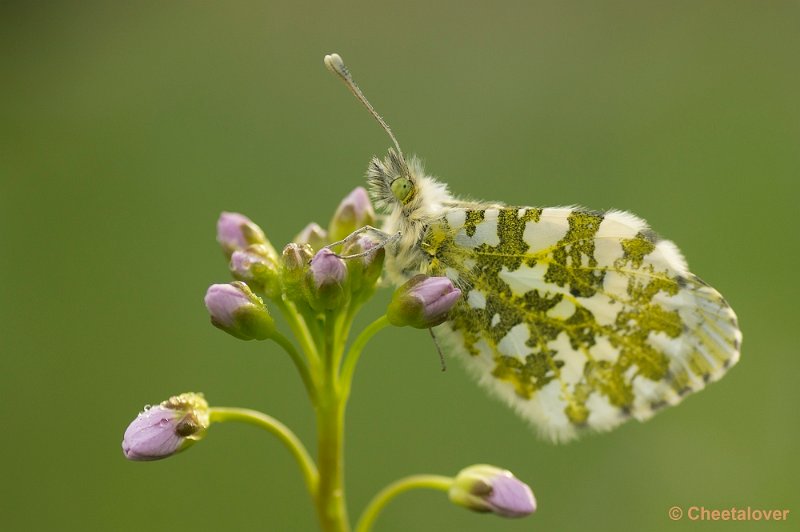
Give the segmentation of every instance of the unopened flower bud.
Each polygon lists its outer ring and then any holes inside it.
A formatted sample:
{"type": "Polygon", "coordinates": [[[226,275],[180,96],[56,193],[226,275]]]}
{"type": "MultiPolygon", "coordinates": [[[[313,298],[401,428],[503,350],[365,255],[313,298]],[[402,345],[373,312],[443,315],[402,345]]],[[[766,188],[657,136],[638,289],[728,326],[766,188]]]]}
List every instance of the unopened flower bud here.
{"type": "Polygon", "coordinates": [[[259,244],[264,245],[271,255],[275,257],[275,251],[260,228],[247,217],[239,213],[229,212],[222,212],[217,223],[217,239],[227,257],[230,257],[233,252],[253,244],[259,244]]]}
{"type": "Polygon", "coordinates": [[[215,284],[210,286],[205,297],[205,304],[210,314],[213,325],[238,338],[245,340],[263,340],[271,337],[275,331],[274,321],[268,312],[261,299],[254,294],[244,282],[234,282],[227,284],[215,284]]]}
{"type": "Polygon", "coordinates": [[[370,236],[364,234],[359,236],[351,243],[344,246],[342,253],[345,256],[364,254],[360,256],[346,260],[351,289],[354,294],[358,293],[362,297],[368,297],[372,293],[381,274],[386,252],[383,247],[378,247],[378,242],[370,236]]]}
{"type": "Polygon", "coordinates": [[[305,227],[292,241],[292,242],[300,244],[309,244],[314,250],[318,250],[325,246],[328,242],[327,239],[328,235],[326,230],[321,227],[317,224],[312,222],[305,227]]]}
{"type": "Polygon", "coordinates": [[[313,252],[309,244],[290,243],[282,250],[281,267],[281,272],[284,288],[288,298],[295,301],[304,297],[303,292],[303,287],[310,260],[313,256],[313,252]]]}
{"type": "Polygon", "coordinates": [[[313,255],[312,248],[307,244],[290,243],[283,248],[282,255],[282,263],[284,270],[293,271],[304,271],[307,267],[313,255]]]}
{"type": "Polygon", "coordinates": [[[184,450],[204,436],[209,424],[208,405],[202,394],[192,393],[186,393],[173,397],[153,407],[146,408],[126,429],[122,443],[123,453],[128,460],[147,461],[162,459],[184,450]]]}
{"type": "Polygon", "coordinates": [[[449,491],[450,501],[456,504],[478,512],[491,512],[503,517],[517,518],[526,516],[536,511],[536,502],[530,487],[519,480],[509,471],[488,465],[475,465],[462,470],[456,477],[449,491]]]}
{"type": "Polygon", "coordinates": [[[277,297],[280,293],[280,283],[278,266],[275,258],[264,245],[256,244],[241,250],[235,250],[231,256],[230,270],[235,278],[245,282],[256,290],[271,298],[277,297]]]}
{"type": "Polygon", "coordinates": [[[396,290],[387,310],[387,318],[392,325],[399,326],[409,326],[422,329],[433,327],[442,323],[447,319],[448,313],[461,297],[461,292],[448,277],[430,277],[419,274],[396,290]]]}
{"type": "Polygon", "coordinates": [[[335,309],[343,303],[345,296],[345,291],[344,287],[347,276],[347,269],[343,260],[327,248],[323,248],[314,255],[309,266],[306,276],[307,299],[312,308],[318,311],[335,309]]]}
{"type": "Polygon", "coordinates": [[[375,220],[375,213],[366,190],[362,187],[358,187],[341,201],[329,225],[328,235],[330,242],[335,242],[343,239],[357,229],[365,226],[374,224],[375,220]]]}

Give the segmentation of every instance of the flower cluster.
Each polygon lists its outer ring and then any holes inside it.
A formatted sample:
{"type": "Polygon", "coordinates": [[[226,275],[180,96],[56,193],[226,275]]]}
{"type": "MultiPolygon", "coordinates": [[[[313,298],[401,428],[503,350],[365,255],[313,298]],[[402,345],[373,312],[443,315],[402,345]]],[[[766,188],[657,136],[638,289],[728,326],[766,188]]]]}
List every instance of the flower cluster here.
{"type": "MultiPolygon", "coordinates": [[[[310,222],[279,254],[259,226],[242,214],[223,211],[217,223],[217,239],[226,258],[234,282],[210,285],[204,299],[212,325],[241,340],[273,340],[291,357],[317,414],[319,456],[316,463],[290,429],[265,413],[234,407],[209,407],[202,394],[186,393],[171,398],[140,413],[125,432],[122,445],[125,458],[137,461],[157,460],[178,453],[202,438],[212,422],[241,421],[263,428],[280,439],[298,462],[324,530],[349,530],[342,479],[343,445],[343,412],[349,395],[354,369],[367,341],[386,325],[427,329],[441,325],[463,294],[448,277],[415,276],[395,291],[384,315],[365,328],[351,343],[348,338],[356,313],[378,288],[390,238],[371,226],[377,219],[365,189],[358,187],[341,202],[326,228],[310,222]],[[276,310],[293,334],[294,341],[280,332],[272,315],[276,310]]],[[[387,500],[407,487],[433,487],[447,492],[452,503],[480,512],[491,512],[504,517],[520,517],[536,510],[532,491],[507,471],[490,466],[471,466],[454,477],[412,476],[391,485],[377,496],[364,511],[358,530],[367,530],[387,500]]]]}
{"type": "MultiPolygon", "coordinates": [[[[239,213],[223,212],[217,224],[217,239],[229,260],[229,270],[237,282],[212,285],[207,291],[205,303],[211,317],[212,324],[238,338],[264,340],[272,337],[275,331],[274,323],[261,297],[282,303],[289,302],[305,315],[340,310],[350,305],[356,307],[371,297],[380,277],[385,256],[384,243],[376,232],[358,231],[375,223],[375,214],[365,189],[358,187],[341,202],[330,222],[327,231],[314,222],[308,224],[282,252],[279,256],[261,229],[247,217],[239,213]],[[340,254],[331,250],[335,245],[341,248],[340,254]]],[[[419,274],[396,291],[386,315],[391,325],[429,328],[441,324],[454,304],[459,300],[461,293],[447,277],[429,277],[419,274]]]]}

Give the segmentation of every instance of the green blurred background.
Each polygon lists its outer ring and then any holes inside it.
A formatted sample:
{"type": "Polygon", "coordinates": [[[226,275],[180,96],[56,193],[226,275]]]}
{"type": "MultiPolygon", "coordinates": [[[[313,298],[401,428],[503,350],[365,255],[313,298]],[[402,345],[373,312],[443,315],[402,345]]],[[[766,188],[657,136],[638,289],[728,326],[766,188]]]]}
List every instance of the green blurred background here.
{"type": "MultiPolygon", "coordinates": [[[[487,397],[454,362],[444,374],[425,331],[389,330],[375,338],[359,367],[347,427],[347,488],[353,517],[379,487],[401,475],[419,472],[451,474],[468,464],[486,462],[506,466],[534,487],[541,509],[529,520],[505,521],[452,507],[439,492],[414,492],[397,499],[378,522],[377,530],[682,530],[699,526],[667,519],[669,506],[789,508],[790,522],[762,527],[796,528],[800,515],[797,493],[798,449],[797,218],[800,164],[800,6],[796,1],[572,2],[409,2],[387,3],[137,2],[3,3],[0,13],[0,376],[3,432],[0,528],[4,530],[314,530],[316,520],[294,464],[279,443],[250,426],[216,425],[203,443],[174,459],[147,464],[125,462],[119,446],[124,429],[142,407],[183,391],[203,391],[213,404],[250,406],[274,414],[310,443],[315,433],[311,410],[288,359],[270,345],[239,342],[211,327],[201,300],[208,284],[227,280],[227,268],[213,237],[220,210],[247,212],[281,246],[311,219],[325,223],[341,197],[361,183],[369,156],[384,153],[390,141],[321,63],[324,53],[341,52],[372,102],[389,121],[407,152],[418,153],[460,195],[531,205],[575,204],[632,210],[682,247],[694,271],[722,291],[738,312],[744,332],[743,360],[723,381],[652,419],[564,446],[548,445],[503,405],[487,397]]],[[[726,522],[704,528],[744,531],[754,524],[726,522]]],[[[382,293],[369,312],[376,316],[388,298],[382,293]]]]}

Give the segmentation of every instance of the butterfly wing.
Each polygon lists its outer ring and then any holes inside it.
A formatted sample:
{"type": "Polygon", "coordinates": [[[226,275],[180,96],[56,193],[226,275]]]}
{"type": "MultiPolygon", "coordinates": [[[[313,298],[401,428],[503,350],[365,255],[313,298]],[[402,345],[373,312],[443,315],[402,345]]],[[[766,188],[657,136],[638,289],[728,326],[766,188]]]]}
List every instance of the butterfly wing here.
{"type": "Polygon", "coordinates": [[[461,287],[465,295],[437,331],[449,350],[462,358],[479,381],[555,441],[569,440],[586,430],[609,430],[631,417],[644,421],[664,406],[675,404],[688,394],[721,377],[738,360],[741,335],[734,312],[718,292],[691,273],[675,244],[658,238],[641,219],[621,211],[598,213],[575,208],[520,208],[467,206],[451,208],[444,217],[429,225],[421,242],[429,275],[447,275],[461,287]]]}

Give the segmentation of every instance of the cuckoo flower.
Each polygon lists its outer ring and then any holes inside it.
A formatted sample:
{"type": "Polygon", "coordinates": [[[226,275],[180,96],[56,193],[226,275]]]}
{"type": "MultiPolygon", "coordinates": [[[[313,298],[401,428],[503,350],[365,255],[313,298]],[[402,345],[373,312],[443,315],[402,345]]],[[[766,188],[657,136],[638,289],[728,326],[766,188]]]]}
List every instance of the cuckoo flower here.
{"type": "Polygon", "coordinates": [[[423,329],[433,327],[445,321],[448,313],[461,297],[461,292],[448,277],[430,277],[420,274],[411,279],[395,291],[387,311],[387,318],[392,325],[399,326],[409,326],[423,329]]]}
{"type": "Polygon", "coordinates": [[[145,409],[128,427],[124,435],[122,446],[125,457],[135,461],[151,461],[165,458],[185,449],[203,437],[209,424],[208,405],[201,394],[185,393],[173,397],[153,407],[145,409]]]}
{"type": "Polygon", "coordinates": [[[275,324],[263,303],[243,282],[235,282],[227,284],[215,284],[210,286],[205,297],[205,304],[211,317],[211,321],[213,325],[238,338],[246,340],[263,340],[271,337],[275,332],[275,324]]]}
{"type": "Polygon", "coordinates": [[[511,472],[488,465],[475,465],[464,469],[457,475],[449,492],[450,500],[454,503],[477,512],[492,512],[499,516],[512,518],[523,517],[532,513],[536,510],[536,502],[530,487],[516,478],[511,472]]]}

